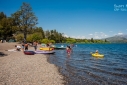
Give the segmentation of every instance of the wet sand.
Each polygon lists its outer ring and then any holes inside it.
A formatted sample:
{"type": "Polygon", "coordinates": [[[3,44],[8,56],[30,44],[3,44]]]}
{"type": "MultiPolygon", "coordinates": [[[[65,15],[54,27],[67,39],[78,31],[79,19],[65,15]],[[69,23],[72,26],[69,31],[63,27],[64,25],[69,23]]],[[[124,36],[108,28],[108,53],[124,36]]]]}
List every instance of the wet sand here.
{"type": "MultiPolygon", "coordinates": [[[[15,49],[14,45],[19,43],[0,43],[0,85],[64,85],[64,83],[63,76],[58,72],[58,68],[54,65],[47,62],[47,58],[46,56],[42,54],[28,55],[23,55],[25,54],[21,51],[17,52],[9,51],[4,51],[6,50],[15,49]]],[[[34,48],[33,47],[29,47],[29,50],[34,50],[34,48]]]]}

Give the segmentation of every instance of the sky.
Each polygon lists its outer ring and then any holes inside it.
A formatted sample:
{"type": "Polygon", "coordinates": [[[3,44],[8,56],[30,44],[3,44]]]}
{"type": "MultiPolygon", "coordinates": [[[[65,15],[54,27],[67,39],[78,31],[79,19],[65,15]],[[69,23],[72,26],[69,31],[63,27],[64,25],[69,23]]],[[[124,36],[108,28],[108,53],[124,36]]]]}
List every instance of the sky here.
{"type": "Polygon", "coordinates": [[[64,34],[64,36],[84,39],[84,38],[88,39],[92,38],[96,39],[100,39],[110,37],[117,35],[127,34],[127,0],[0,0],[0,12],[4,12],[8,17],[12,14],[19,10],[22,5],[23,2],[29,3],[35,15],[38,19],[38,23],[37,25],[38,27],[42,27],[44,31],[48,30],[52,30],[56,29],[59,32],[64,34]]]}

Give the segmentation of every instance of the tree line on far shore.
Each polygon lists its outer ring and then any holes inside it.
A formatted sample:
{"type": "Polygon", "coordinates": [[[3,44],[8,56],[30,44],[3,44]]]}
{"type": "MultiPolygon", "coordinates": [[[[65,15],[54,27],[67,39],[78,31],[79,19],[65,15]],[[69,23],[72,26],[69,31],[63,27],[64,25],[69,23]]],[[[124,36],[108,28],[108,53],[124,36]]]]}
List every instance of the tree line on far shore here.
{"type": "Polygon", "coordinates": [[[15,40],[19,42],[23,41],[24,40],[28,42],[31,42],[36,41],[40,43],[50,43],[48,42],[57,43],[110,43],[106,40],[96,40],[92,38],[90,39],[78,39],[67,37],[64,36],[64,33],[61,33],[54,29],[55,30],[48,30],[44,31],[42,27],[37,27],[38,22],[37,22],[38,20],[33,11],[32,12],[32,7],[27,3],[23,3],[19,10],[12,14],[11,13],[11,17],[7,17],[5,13],[4,15],[4,12],[0,12],[0,40],[4,40],[9,41],[11,39],[15,40]]]}

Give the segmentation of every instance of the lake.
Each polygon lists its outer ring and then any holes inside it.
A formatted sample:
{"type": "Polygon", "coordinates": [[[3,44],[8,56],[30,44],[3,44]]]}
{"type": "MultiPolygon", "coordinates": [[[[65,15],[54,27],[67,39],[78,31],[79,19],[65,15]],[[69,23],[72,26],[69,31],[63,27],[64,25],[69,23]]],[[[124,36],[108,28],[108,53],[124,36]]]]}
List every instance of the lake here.
{"type": "MultiPolygon", "coordinates": [[[[67,81],[66,85],[127,85],[127,44],[77,44],[75,45],[77,46],[73,47],[73,51],[71,55],[69,56],[67,55],[66,50],[55,50],[56,53],[52,55],[46,55],[49,57],[48,60],[51,63],[56,65],[61,70],[59,70],[61,74],[65,77],[66,83],[67,81]],[[94,51],[98,50],[100,54],[104,54],[104,58],[96,58],[91,56],[91,52],[96,52],[94,51]]],[[[60,45],[59,43],[58,45],[60,45]]],[[[66,45],[65,43],[64,45],[66,45]]]]}

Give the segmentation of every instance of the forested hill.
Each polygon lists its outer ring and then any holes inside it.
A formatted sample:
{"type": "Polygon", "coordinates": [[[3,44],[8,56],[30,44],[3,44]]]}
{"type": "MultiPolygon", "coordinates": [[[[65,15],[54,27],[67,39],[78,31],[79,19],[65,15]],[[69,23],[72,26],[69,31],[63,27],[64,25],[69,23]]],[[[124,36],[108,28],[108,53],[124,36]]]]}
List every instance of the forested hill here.
{"type": "Polygon", "coordinates": [[[127,43],[127,35],[118,35],[111,37],[105,39],[108,41],[112,43],[127,43]]]}

